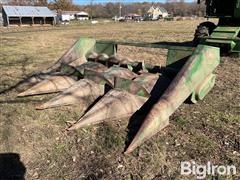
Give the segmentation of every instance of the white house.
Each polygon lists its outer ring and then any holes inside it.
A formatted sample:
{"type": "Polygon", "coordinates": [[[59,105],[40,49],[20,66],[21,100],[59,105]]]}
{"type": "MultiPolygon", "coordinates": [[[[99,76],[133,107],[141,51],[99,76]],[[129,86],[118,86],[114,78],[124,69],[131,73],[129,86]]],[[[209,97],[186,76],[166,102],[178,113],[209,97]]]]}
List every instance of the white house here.
{"type": "Polygon", "coordinates": [[[132,20],[136,21],[140,21],[141,17],[140,15],[131,13],[126,15],[125,15],[124,19],[127,21],[132,20]]]}
{"type": "Polygon", "coordinates": [[[63,11],[62,10],[61,15],[69,18],[69,21],[76,19],[75,18],[76,13],[78,13],[78,11],[63,11]]]}
{"type": "Polygon", "coordinates": [[[88,20],[89,20],[89,14],[85,12],[81,11],[81,12],[76,13],[76,19],[81,21],[88,20]]]}
{"type": "Polygon", "coordinates": [[[85,12],[81,11],[80,12],[78,11],[62,11],[60,14],[59,12],[60,16],[60,20],[64,22],[68,22],[76,19],[77,20],[81,20],[79,21],[85,20],[89,20],[89,14],[85,12]]]}
{"type": "Polygon", "coordinates": [[[146,15],[144,16],[151,20],[157,20],[163,18],[168,17],[169,14],[168,13],[166,9],[162,7],[154,7],[152,6],[148,11],[146,15]]]}

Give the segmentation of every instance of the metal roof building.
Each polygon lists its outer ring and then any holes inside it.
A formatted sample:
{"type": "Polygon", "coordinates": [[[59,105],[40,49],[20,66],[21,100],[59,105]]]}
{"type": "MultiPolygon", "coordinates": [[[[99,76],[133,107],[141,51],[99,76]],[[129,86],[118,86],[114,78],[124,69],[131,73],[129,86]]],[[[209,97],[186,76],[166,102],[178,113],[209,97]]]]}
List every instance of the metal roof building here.
{"type": "Polygon", "coordinates": [[[2,9],[3,16],[3,20],[4,26],[17,25],[42,25],[49,24],[54,25],[55,23],[55,14],[46,7],[30,6],[3,6],[2,9]]]}

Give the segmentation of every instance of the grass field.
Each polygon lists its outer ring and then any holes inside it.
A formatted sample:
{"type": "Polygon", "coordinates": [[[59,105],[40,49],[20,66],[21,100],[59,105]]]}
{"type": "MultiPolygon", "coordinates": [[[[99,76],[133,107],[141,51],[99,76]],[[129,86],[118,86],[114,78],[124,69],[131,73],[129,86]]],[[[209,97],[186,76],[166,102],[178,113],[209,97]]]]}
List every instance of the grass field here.
{"type": "MultiPolygon", "coordinates": [[[[46,28],[39,31],[30,28],[9,30],[1,29],[0,48],[0,153],[6,153],[13,152],[19,154],[26,169],[25,179],[163,179],[193,179],[193,177],[184,177],[180,175],[180,162],[193,160],[200,164],[205,164],[209,161],[217,165],[224,165],[233,164],[238,167],[238,177],[229,177],[229,179],[239,179],[240,173],[240,81],[240,63],[239,58],[222,57],[221,64],[216,70],[217,80],[215,87],[204,100],[195,105],[185,104],[170,118],[171,124],[131,154],[126,156],[122,153],[124,149],[128,130],[128,120],[124,119],[114,122],[110,122],[72,132],[66,132],[66,121],[73,121],[79,118],[81,114],[76,107],[68,107],[38,111],[34,110],[36,105],[54,96],[52,95],[22,98],[16,98],[17,93],[21,92],[24,87],[20,86],[7,91],[3,91],[13,86],[24,77],[30,73],[42,70],[48,67],[54,62],[80,37],[92,37],[99,39],[141,41],[153,42],[158,41],[164,41],[179,42],[192,40],[195,28],[201,21],[159,22],[127,23],[113,23],[92,25],[88,24],[71,27],[46,28]]],[[[155,64],[163,64],[162,59],[158,59],[151,51],[130,50],[126,49],[125,54],[137,59],[142,58],[147,62],[155,64]]],[[[219,179],[226,179],[226,177],[219,177],[219,179]]]]}

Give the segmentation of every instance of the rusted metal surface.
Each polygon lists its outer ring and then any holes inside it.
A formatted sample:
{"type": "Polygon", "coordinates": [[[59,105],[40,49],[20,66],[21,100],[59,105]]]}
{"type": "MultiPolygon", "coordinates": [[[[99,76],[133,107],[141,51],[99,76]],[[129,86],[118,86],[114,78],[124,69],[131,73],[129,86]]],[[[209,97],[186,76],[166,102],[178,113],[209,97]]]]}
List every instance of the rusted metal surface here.
{"type": "Polygon", "coordinates": [[[77,104],[79,108],[83,111],[91,104],[100,96],[104,94],[104,86],[102,85],[97,84],[90,80],[86,79],[81,79],[72,86],[66,90],[64,91],[59,95],[55,97],[49,101],[41,105],[36,107],[36,109],[40,110],[50,108],[61,106],[67,106],[77,104]]]}
{"type": "Polygon", "coordinates": [[[48,74],[44,75],[35,76],[30,79],[32,83],[40,82],[31,88],[19,94],[18,96],[27,96],[31,95],[42,94],[58,92],[62,91],[68,88],[76,82],[75,80],[76,80],[83,77],[84,71],[85,69],[92,70],[99,72],[103,72],[107,70],[107,67],[99,63],[95,62],[87,62],[79,66],[73,67],[74,66],[65,65],[65,64],[61,67],[60,72],[55,72],[51,74],[47,73],[48,74]]]}
{"type": "Polygon", "coordinates": [[[123,78],[116,77],[115,79],[114,86],[116,88],[123,89],[133,94],[144,97],[149,97],[153,88],[158,80],[160,75],[158,74],[145,73],[141,74],[136,78],[133,80],[131,80],[123,78]]]}
{"type": "Polygon", "coordinates": [[[81,65],[76,67],[77,70],[82,74],[84,74],[84,70],[86,69],[98,72],[101,72],[99,73],[106,71],[107,69],[107,67],[100,63],[94,62],[88,61],[90,62],[87,62],[81,65]]]}
{"type": "Polygon", "coordinates": [[[95,44],[96,44],[96,40],[87,38],[81,38],[77,41],[76,41],[74,45],[58,60],[54,65],[50,67],[45,71],[43,72],[53,72],[58,70],[61,66],[61,65],[66,64],[76,66],[78,66],[86,62],[87,62],[87,56],[92,52],[93,52],[95,44]]]}
{"type": "MultiPolygon", "coordinates": [[[[127,84],[118,85],[119,88],[112,90],[109,92],[95,105],[75,124],[68,130],[72,130],[106,121],[110,120],[119,119],[132,116],[147,100],[150,94],[143,94],[146,92],[150,93],[156,83],[157,79],[158,79],[159,75],[145,73],[140,75],[133,81],[128,79],[124,79],[127,84]],[[132,86],[137,84],[139,87],[134,86],[132,86]],[[132,82],[129,85],[128,82],[132,82]],[[126,87],[127,91],[124,90],[126,87]]],[[[119,79],[123,80],[122,78],[119,79]]],[[[115,87],[116,88],[116,84],[115,87]]]]}
{"type": "Polygon", "coordinates": [[[66,76],[52,76],[48,78],[35,85],[29,89],[17,95],[19,97],[34,95],[38,95],[42,94],[53,93],[62,91],[72,86],[76,81],[70,77],[66,76]]]}
{"type": "Polygon", "coordinates": [[[99,123],[105,121],[124,118],[129,117],[141,107],[147,100],[147,98],[146,98],[131,94],[129,92],[117,89],[115,89],[110,91],[96,104],[75,124],[68,129],[68,130],[72,130],[91,125],[99,123]]]}
{"type": "Polygon", "coordinates": [[[97,83],[103,84],[107,84],[113,87],[114,85],[114,81],[115,77],[123,78],[128,79],[132,79],[138,76],[136,74],[129,70],[128,69],[116,66],[112,66],[112,67],[106,70],[105,72],[101,73],[87,69],[85,70],[84,77],[92,80],[97,83]]]}
{"type": "Polygon", "coordinates": [[[159,78],[160,75],[158,74],[144,73],[142,74],[135,79],[134,78],[134,82],[135,82],[139,85],[146,89],[146,91],[150,94],[154,86],[159,78]]]}
{"type": "Polygon", "coordinates": [[[131,71],[125,68],[117,67],[118,66],[114,66],[108,69],[108,70],[104,72],[103,76],[113,85],[114,85],[114,77],[118,77],[128,79],[132,79],[136,77],[137,75],[131,71]]]}

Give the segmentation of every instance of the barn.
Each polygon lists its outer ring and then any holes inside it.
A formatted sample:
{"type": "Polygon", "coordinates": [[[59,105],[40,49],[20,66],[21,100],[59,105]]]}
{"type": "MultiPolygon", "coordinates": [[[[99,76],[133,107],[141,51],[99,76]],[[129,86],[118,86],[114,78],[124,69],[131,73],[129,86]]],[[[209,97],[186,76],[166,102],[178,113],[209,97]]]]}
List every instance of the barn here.
{"type": "Polygon", "coordinates": [[[55,25],[56,21],[55,14],[46,7],[30,6],[4,6],[2,7],[3,25],[6,26],[15,26],[32,25],[30,26],[37,25],[55,25]]]}

